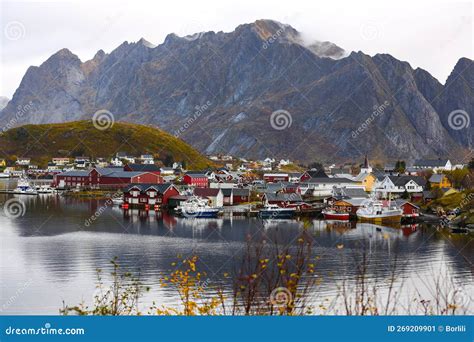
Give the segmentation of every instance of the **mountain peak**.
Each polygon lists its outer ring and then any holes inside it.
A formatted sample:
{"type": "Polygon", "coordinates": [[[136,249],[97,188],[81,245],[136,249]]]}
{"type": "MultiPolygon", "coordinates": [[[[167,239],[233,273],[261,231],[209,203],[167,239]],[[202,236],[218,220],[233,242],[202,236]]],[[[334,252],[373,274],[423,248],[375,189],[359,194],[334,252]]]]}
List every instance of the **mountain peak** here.
{"type": "Polygon", "coordinates": [[[148,48],[154,48],[157,46],[153,44],[142,37],[138,42],[138,44],[140,44],[148,48]]]}

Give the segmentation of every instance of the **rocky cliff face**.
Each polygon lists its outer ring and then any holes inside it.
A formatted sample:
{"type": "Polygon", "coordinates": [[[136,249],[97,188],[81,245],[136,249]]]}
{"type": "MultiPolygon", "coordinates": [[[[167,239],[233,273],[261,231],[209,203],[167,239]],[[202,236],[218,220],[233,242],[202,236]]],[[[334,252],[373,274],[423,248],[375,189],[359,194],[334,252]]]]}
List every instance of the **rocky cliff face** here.
{"type": "Polygon", "coordinates": [[[298,32],[289,26],[266,19],[241,26],[229,33],[207,32],[185,37],[169,34],[162,45],[155,47],[143,39],[136,43],[125,42],[109,54],[99,51],[93,59],[84,63],[66,49],[57,52],[39,67],[30,67],[9,104],[0,114],[1,121],[16,118],[16,123],[48,123],[90,118],[97,110],[106,109],[112,112],[116,120],[156,125],[178,136],[206,153],[229,153],[245,157],[273,156],[303,161],[358,158],[367,152],[374,156],[391,159],[447,156],[454,158],[473,145],[472,125],[461,129],[452,129],[447,116],[454,110],[463,110],[472,115],[474,109],[473,80],[473,62],[467,58],[460,59],[444,87],[425,70],[413,70],[409,64],[387,55],[368,56],[361,52],[348,54],[344,50],[329,42],[305,43],[298,32]],[[30,104],[26,114],[19,116],[17,108],[30,104]]]}

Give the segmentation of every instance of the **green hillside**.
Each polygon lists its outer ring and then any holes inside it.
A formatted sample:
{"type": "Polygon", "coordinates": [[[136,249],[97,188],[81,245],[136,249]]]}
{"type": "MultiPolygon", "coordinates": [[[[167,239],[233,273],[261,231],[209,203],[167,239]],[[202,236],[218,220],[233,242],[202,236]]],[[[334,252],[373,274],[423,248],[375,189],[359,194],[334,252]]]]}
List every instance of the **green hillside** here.
{"type": "Polygon", "coordinates": [[[100,157],[109,159],[119,152],[126,152],[138,157],[142,154],[153,154],[156,161],[160,160],[168,165],[172,161],[184,162],[187,168],[198,169],[213,166],[212,162],[185,142],[157,128],[127,123],[117,122],[110,128],[103,130],[96,129],[91,121],[77,121],[73,122],[54,124],[27,125],[11,129],[0,135],[0,158],[4,158],[11,163],[15,161],[17,157],[30,157],[33,163],[43,168],[52,157],[67,157],[86,156],[95,158],[100,157]]]}

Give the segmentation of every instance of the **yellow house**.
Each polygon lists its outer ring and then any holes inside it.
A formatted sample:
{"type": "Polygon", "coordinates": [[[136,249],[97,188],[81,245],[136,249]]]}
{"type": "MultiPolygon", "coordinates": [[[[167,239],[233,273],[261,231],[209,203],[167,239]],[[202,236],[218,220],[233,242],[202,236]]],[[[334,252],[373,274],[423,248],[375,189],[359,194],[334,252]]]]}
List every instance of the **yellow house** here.
{"type": "Polygon", "coordinates": [[[4,159],[0,159],[0,167],[6,167],[6,161],[4,159]]]}
{"type": "Polygon", "coordinates": [[[366,192],[371,192],[376,181],[376,177],[371,173],[366,172],[362,172],[354,178],[354,181],[358,183],[359,185],[363,185],[366,192]]]}
{"type": "Polygon", "coordinates": [[[452,185],[447,176],[443,174],[434,174],[430,177],[429,181],[431,185],[432,188],[448,188],[452,187],[452,185]]]}

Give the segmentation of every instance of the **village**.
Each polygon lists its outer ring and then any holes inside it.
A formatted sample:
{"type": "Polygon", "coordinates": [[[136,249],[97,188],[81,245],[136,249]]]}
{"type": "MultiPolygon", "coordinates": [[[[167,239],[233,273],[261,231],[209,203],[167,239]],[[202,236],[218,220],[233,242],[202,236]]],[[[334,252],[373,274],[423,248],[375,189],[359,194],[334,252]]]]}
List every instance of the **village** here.
{"type": "Polygon", "coordinates": [[[0,178],[19,177],[17,189],[8,189],[3,191],[19,194],[61,193],[63,195],[108,196],[115,191],[113,202],[124,210],[138,209],[145,213],[149,211],[168,210],[187,217],[215,217],[223,213],[234,215],[255,215],[265,218],[292,218],[296,216],[320,216],[330,220],[344,220],[359,219],[382,223],[405,221],[409,222],[437,218],[450,225],[461,212],[462,207],[453,209],[438,207],[428,210],[430,202],[456,194],[469,187],[466,183],[468,165],[454,164],[449,160],[436,159],[418,160],[406,167],[404,160],[392,165],[371,165],[367,155],[360,164],[326,165],[314,164],[305,169],[295,165],[289,160],[277,160],[270,158],[258,161],[252,161],[227,155],[207,157],[221,167],[198,170],[187,170],[177,161],[166,167],[151,154],[134,156],[120,151],[111,159],[80,156],[73,158],[53,157],[44,170],[31,163],[31,158],[18,158],[13,166],[7,166],[5,160],[0,160],[0,178]],[[51,182],[38,186],[30,182],[49,178],[51,182]],[[453,175],[457,173],[465,174],[464,178],[453,175]]]}

